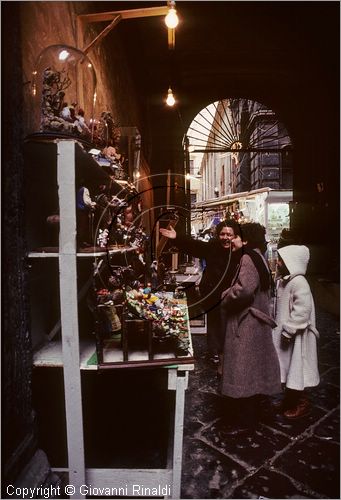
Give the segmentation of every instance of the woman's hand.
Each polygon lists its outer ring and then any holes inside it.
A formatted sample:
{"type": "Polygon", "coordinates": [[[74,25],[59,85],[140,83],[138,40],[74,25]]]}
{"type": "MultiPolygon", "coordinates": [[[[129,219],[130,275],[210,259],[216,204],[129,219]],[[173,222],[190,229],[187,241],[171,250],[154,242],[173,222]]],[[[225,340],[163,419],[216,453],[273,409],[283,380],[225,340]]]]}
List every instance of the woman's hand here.
{"type": "Polygon", "coordinates": [[[164,236],[171,239],[175,239],[177,235],[176,231],[174,229],[170,224],[169,227],[171,229],[161,228],[160,229],[160,233],[164,236]]]}
{"type": "Polygon", "coordinates": [[[288,348],[291,342],[291,337],[288,337],[282,334],[281,335],[281,347],[284,349],[288,348]]]}

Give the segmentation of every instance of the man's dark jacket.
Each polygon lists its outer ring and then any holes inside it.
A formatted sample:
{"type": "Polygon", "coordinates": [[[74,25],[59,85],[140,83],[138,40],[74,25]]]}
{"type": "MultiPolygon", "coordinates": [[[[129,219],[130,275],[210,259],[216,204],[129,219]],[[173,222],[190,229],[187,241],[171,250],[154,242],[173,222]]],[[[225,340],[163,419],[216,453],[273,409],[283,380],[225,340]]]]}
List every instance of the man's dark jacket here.
{"type": "Polygon", "coordinates": [[[190,238],[186,236],[179,235],[174,241],[174,245],[179,249],[192,256],[205,259],[206,265],[199,287],[200,293],[203,300],[203,305],[206,311],[219,304],[221,299],[221,293],[225,290],[230,287],[238,267],[239,262],[242,254],[241,249],[230,253],[230,249],[225,249],[220,242],[218,238],[213,238],[207,242],[190,238]]]}

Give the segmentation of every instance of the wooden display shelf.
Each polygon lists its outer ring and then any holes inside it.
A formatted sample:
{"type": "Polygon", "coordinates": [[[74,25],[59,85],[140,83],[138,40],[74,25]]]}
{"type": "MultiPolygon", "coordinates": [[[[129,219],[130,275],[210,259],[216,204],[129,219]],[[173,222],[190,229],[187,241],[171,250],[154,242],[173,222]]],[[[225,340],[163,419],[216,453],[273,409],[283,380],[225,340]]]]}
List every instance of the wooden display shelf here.
{"type": "Polygon", "coordinates": [[[138,367],[144,368],[153,367],[189,365],[194,364],[193,350],[186,298],[178,298],[174,299],[173,293],[169,292],[162,292],[162,295],[169,299],[174,300],[174,306],[182,308],[185,313],[184,318],[186,318],[185,328],[187,335],[188,343],[186,355],[180,351],[176,337],[166,336],[164,338],[154,337],[152,327],[153,320],[142,318],[143,314],[136,311],[133,313],[133,317],[129,317],[129,306],[124,306],[116,307],[116,311],[120,319],[122,326],[121,335],[119,340],[108,340],[101,337],[101,333],[100,320],[96,323],[97,333],[96,337],[97,339],[96,350],[99,368],[102,369],[131,368],[138,367]]]}
{"type": "MultiPolygon", "coordinates": [[[[105,256],[109,253],[111,255],[117,253],[123,253],[132,251],[137,249],[137,247],[130,246],[132,247],[117,247],[108,249],[104,249],[99,251],[91,251],[77,252],[75,256],[83,258],[86,257],[100,257],[105,256]]],[[[28,258],[54,258],[59,257],[60,253],[59,254],[57,247],[54,251],[43,250],[39,251],[32,251],[28,252],[28,258]]]]}
{"type": "MultiPolygon", "coordinates": [[[[34,353],[33,360],[33,366],[36,367],[47,367],[46,368],[63,367],[63,362],[62,343],[59,339],[58,341],[51,341],[47,343],[34,353]]],[[[97,364],[88,364],[88,362],[95,353],[95,345],[94,341],[80,341],[80,369],[85,370],[97,370],[97,364]]]]}
{"type": "MultiPolygon", "coordinates": [[[[193,346],[190,347],[188,355],[175,357],[172,352],[155,353],[152,360],[148,360],[148,350],[129,351],[129,361],[124,361],[122,349],[118,346],[118,342],[114,340],[110,341],[106,341],[103,351],[103,357],[105,361],[102,365],[97,363],[95,342],[91,340],[87,341],[80,341],[80,370],[87,370],[108,369],[123,368],[134,368],[171,367],[175,366],[182,370],[194,370],[193,346]]],[[[33,366],[49,368],[63,367],[62,341],[50,341],[34,353],[33,360],[33,366]]]]}
{"type": "Polygon", "coordinates": [[[139,368],[146,368],[169,367],[173,366],[185,370],[194,370],[194,365],[193,348],[191,343],[187,354],[177,356],[172,352],[154,352],[151,360],[147,349],[141,350],[129,350],[129,360],[124,360],[124,355],[123,350],[119,347],[113,347],[114,343],[109,342],[106,343],[103,349],[103,362],[98,365],[99,369],[139,368]]]}
{"type": "Polygon", "coordinates": [[[177,284],[187,283],[192,284],[194,284],[200,281],[202,274],[200,273],[195,274],[175,273],[175,277],[177,284]]]}
{"type": "MultiPolygon", "coordinates": [[[[186,356],[174,357],[174,353],[155,354],[155,360],[148,359],[148,352],[129,351],[130,359],[129,368],[143,367],[153,368],[152,373],[157,379],[160,374],[158,367],[167,370],[168,380],[167,391],[174,393],[174,406],[171,410],[172,423],[170,430],[167,469],[87,469],[85,461],[83,415],[82,379],[89,373],[90,378],[102,367],[98,364],[96,338],[90,335],[92,324],[87,327],[80,323],[79,300],[84,297],[91,280],[79,283],[91,261],[98,257],[103,261],[108,252],[104,249],[98,252],[96,247],[79,253],[76,243],[77,222],[76,211],[76,187],[80,183],[91,188],[110,181],[109,177],[78,141],[71,138],[51,137],[45,142],[46,137],[38,136],[25,142],[25,172],[27,188],[25,192],[27,207],[26,222],[28,230],[26,235],[28,248],[33,249],[27,254],[30,259],[56,259],[46,262],[46,283],[50,281],[54,291],[59,287],[58,312],[53,314],[52,320],[61,315],[50,333],[46,333],[46,322],[42,317],[42,306],[40,302],[39,278],[45,278],[41,268],[45,265],[43,260],[37,266],[31,261],[33,271],[38,278],[34,290],[37,299],[33,327],[38,341],[51,339],[34,353],[33,367],[46,369],[56,367],[61,368],[64,385],[64,396],[67,452],[67,466],[64,470],[68,475],[67,481],[76,489],[73,498],[86,498],[86,493],[80,489],[89,482],[96,487],[117,484],[118,477],[125,485],[139,484],[152,487],[165,483],[170,486],[166,497],[180,498],[184,409],[185,405],[185,391],[188,385],[188,371],[194,369],[193,350],[186,356]],[[51,237],[45,232],[47,216],[57,212],[60,216],[59,227],[51,237]],[[44,252],[42,246],[48,242],[57,245],[44,252]],[[61,340],[56,341],[52,339],[61,330],[61,340]],[[89,335],[83,341],[83,331],[89,335]]],[[[119,355],[122,350],[119,339],[113,349],[105,345],[107,357],[119,355]]],[[[108,251],[117,255],[136,249],[133,247],[117,247],[108,251]]],[[[118,194],[122,191],[122,184],[114,183],[118,194]]],[[[125,364],[118,361],[115,366],[124,368],[125,364]]],[[[109,362],[105,369],[112,368],[109,362]]],[[[118,406],[123,402],[117,401],[118,406]]]]}

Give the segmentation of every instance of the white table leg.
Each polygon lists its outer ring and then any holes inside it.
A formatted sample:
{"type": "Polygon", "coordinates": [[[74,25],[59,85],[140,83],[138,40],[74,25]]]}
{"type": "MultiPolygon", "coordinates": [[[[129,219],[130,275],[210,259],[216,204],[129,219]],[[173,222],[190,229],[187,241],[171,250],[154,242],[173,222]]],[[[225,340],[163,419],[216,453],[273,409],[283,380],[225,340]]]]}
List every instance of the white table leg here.
{"type": "Polygon", "coordinates": [[[184,413],[185,403],[185,391],[188,385],[188,371],[180,371],[174,370],[174,372],[169,374],[169,389],[176,389],[175,399],[174,433],[173,450],[173,459],[172,470],[173,468],[172,495],[172,499],[180,499],[181,487],[182,460],[183,442],[184,413]]]}

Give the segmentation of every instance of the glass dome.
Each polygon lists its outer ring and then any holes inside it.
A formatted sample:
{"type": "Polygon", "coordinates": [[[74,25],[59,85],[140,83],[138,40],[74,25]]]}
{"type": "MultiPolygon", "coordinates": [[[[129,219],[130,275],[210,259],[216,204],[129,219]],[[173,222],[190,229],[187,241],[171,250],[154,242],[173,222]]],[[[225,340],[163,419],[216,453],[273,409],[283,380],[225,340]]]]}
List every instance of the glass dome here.
{"type": "Polygon", "coordinates": [[[32,108],[30,114],[30,133],[60,136],[69,135],[82,138],[90,142],[92,141],[96,98],[96,75],[92,63],[84,53],[78,49],[65,45],[51,45],[43,50],[38,56],[32,76],[31,94],[32,100],[32,108]]]}

